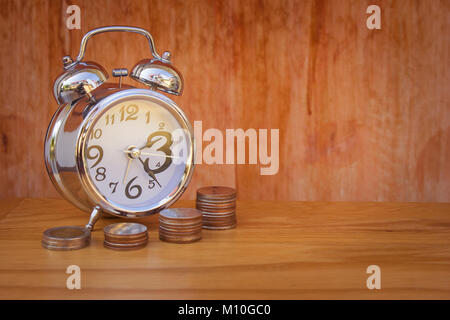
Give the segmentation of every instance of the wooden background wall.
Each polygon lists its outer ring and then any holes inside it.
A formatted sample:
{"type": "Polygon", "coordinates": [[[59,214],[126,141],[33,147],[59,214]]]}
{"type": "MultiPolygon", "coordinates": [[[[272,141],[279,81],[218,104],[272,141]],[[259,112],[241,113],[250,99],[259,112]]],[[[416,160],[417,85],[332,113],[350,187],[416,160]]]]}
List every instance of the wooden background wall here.
{"type": "MultiPolygon", "coordinates": [[[[396,201],[450,201],[450,115],[449,96],[450,70],[449,47],[450,1],[428,0],[367,1],[355,0],[328,1],[226,0],[222,1],[172,0],[139,1],[135,0],[86,0],[60,1],[0,0],[0,95],[2,103],[0,107],[0,197],[25,196],[33,197],[58,196],[47,176],[43,162],[43,140],[48,123],[57,106],[52,96],[52,83],[61,70],[61,58],[66,55],[76,56],[82,35],[92,28],[105,25],[131,25],[145,28],[153,34],[158,52],[169,50],[173,53],[173,61],[185,77],[185,94],[176,100],[186,112],[191,122],[202,119],[204,128],[280,128],[280,170],[276,176],[260,176],[258,165],[198,165],[185,198],[193,198],[197,187],[214,184],[237,186],[240,199],[396,201]],[[81,30],[67,30],[65,26],[66,8],[71,4],[80,5],[82,17],[81,30]],[[371,4],[380,5],[382,12],[382,30],[366,29],[366,8],[371,4]]],[[[132,67],[139,59],[148,56],[147,42],[139,35],[121,34],[102,35],[89,42],[86,58],[101,63],[109,71],[115,67],[132,67]]]]}

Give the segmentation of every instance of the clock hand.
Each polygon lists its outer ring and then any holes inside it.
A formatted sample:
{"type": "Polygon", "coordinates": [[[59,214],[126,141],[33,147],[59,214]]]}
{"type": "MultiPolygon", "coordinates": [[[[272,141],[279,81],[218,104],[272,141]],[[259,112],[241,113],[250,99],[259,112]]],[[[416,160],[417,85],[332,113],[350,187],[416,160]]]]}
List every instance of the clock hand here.
{"type": "Polygon", "coordinates": [[[129,157],[128,162],[125,174],[123,181],[123,184],[125,184],[127,176],[128,176],[128,174],[131,162],[134,159],[130,158],[129,157]]]}
{"type": "Polygon", "coordinates": [[[142,155],[157,156],[168,158],[182,158],[182,157],[167,155],[153,153],[141,152],[140,154],[142,155]]]}
{"type": "Polygon", "coordinates": [[[125,150],[122,150],[127,154],[128,162],[126,170],[123,181],[123,185],[124,183],[125,185],[128,174],[132,160],[137,158],[140,154],[140,150],[136,147],[132,145],[125,150]]]}
{"type": "MultiPolygon", "coordinates": [[[[151,170],[148,168],[147,170],[148,164],[146,165],[146,163],[139,157],[140,162],[143,164],[144,168],[144,169],[149,176],[157,183],[160,188],[161,188],[161,186],[152,170],[151,170]]],[[[145,161],[148,163],[148,159],[145,161]]]]}
{"type": "MultiPolygon", "coordinates": [[[[141,155],[156,156],[168,158],[180,158],[180,159],[183,157],[176,156],[166,155],[154,153],[142,152],[140,152],[140,156],[141,155]]],[[[129,150],[123,150],[124,153],[130,154],[133,151],[129,150]]]]}

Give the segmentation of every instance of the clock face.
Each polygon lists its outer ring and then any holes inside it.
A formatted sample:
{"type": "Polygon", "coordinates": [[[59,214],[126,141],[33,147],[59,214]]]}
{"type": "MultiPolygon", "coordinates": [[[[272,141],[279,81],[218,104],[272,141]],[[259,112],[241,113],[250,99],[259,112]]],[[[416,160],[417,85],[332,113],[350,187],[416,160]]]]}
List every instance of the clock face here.
{"type": "Polygon", "coordinates": [[[87,132],[84,154],[85,168],[90,183],[101,197],[115,209],[124,212],[142,211],[149,210],[168,201],[180,189],[180,183],[186,179],[187,171],[193,158],[190,132],[187,125],[174,109],[162,102],[141,97],[139,98],[129,98],[109,105],[92,123],[87,132]]]}

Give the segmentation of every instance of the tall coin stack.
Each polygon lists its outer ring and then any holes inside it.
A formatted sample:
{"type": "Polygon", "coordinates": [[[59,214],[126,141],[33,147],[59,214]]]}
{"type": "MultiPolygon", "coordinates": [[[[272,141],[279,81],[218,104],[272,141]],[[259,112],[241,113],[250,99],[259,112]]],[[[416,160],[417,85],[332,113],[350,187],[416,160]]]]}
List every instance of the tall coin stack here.
{"type": "Polygon", "coordinates": [[[191,208],[174,208],[162,210],[159,214],[159,235],[160,239],[167,242],[182,243],[189,243],[200,240],[202,236],[201,232],[202,230],[202,215],[198,210],[191,208]]]}
{"type": "Polygon", "coordinates": [[[196,208],[203,214],[203,228],[207,229],[218,230],[230,229],[236,227],[237,222],[236,219],[236,191],[234,188],[219,186],[212,186],[208,187],[204,187],[197,190],[196,208]]]}
{"type": "Polygon", "coordinates": [[[105,227],[104,228],[104,247],[117,250],[130,250],[142,248],[146,246],[148,241],[148,235],[147,228],[145,225],[137,223],[118,223],[114,224],[111,224],[105,227]]]}

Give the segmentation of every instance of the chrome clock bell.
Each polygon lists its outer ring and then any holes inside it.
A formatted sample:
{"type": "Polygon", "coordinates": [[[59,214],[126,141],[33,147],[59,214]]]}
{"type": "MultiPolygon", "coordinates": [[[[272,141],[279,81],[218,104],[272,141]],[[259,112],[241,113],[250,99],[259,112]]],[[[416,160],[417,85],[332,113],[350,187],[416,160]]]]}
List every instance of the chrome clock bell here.
{"type": "Polygon", "coordinates": [[[49,176],[57,189],[65,198],[79,208],[92,214],[86,229],[91,230],[102,213],[129,218],[137,218],[156,213],[172,204],[182,195],[192,176],[194,165],[194,140],[191,126],[185,114],[171,99],[156,90],[180,96],[183,90],[183,77],[171,64],[169,51],[161,56],[157,54],[151,34],[143,29],[124,26],[109,26],[91,30],[82,39],[78,56],[74,62],[70,57],[63,57],[64,71],[54,82],[54,95],[59,107],[52,119],[47,131],[45,142],[45,161],[49,176]],[[92,36],[106,32],[133,32],[145,36],[149,42],[151,58],[140,61],[133,67],[130,77],[148,86],[148,89],[140,89],[127,85],[122,85],[122,78],[128,75],[127,69],[113,69],[112,75],[119,78],[117,82],[105,82],[108,78],[106,70],[96,62],[82,62],[88,41],[92,36]]]}

